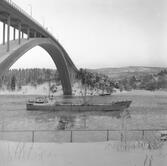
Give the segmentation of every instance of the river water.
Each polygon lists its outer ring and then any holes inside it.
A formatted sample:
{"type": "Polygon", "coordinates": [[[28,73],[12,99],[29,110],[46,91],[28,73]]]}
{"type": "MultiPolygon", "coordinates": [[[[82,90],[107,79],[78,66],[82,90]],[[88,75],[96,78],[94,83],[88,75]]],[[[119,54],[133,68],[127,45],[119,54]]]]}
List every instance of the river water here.
{"type": "MultiPolygon", "coordinates": [[[[0,95],[0,130],[49,130],[80,129],[120,129],[121,125],[122,117],[121,119],[122,112],[84,112],[80,113],[78,112],[64,111],[60,112],[36,111],[26,111],[26,101],[31,98],[34,98],[34,96],[12,95],[0,95]]],[[[144,129],[167,128],[167,92],[163,92],[157,91],[158,92],[136,91],[131,92],[126,92],[114,94],[112,96],[100,97],[93,97],[86,99],[94,103],[108,103],[113,101],[124,100],[132,100],[132,104],[126,113],[128,114],[126,121],[126,125],[128,129],[144,129]]],[[[55,100],[66,101],[67,99],[60,97],[55,100]]],[[[75,98],[71,99],[74,102],[81,99],[75,98]]]]}

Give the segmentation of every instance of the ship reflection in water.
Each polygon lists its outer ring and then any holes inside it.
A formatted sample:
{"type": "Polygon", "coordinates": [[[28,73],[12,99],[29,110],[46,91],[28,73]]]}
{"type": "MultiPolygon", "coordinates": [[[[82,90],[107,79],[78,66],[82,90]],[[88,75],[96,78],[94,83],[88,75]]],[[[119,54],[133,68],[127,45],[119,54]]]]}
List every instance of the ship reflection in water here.
{"type": "MultiPolygon", "coordinates": [[[[119,120],[126,119],[130,119],[131,117],[130,112],[129,110],[126,110],[122,111],[115,111],[105,114],[107,115],[98,112],[94,112],[90,114],[89,112],[82,114],[78,114],[78,116],[75,112],[76,115],[69,115],[67,116],[63,115],[57,118],[58,122],[57,127],[56,129],[60,130],[77,129],[89,129],[91,125],[91,119],[92,117],[95,122],[96,118],[98,121],[99,117],[101,119],[105,118],[104,119],[109,116],[110,119],[115,119],[119,120]]],[[[96,128],[96,126],[92,127],[95,128],[96,128]]]]}
{"type": "Polygon", "coordinates": [[[58,121],[57,129],[60,130],[64,130],[69,128],[73,128],[75,124],[75,121],[76,117],[74,116],[60,116],[59,120],[58,121]]]}

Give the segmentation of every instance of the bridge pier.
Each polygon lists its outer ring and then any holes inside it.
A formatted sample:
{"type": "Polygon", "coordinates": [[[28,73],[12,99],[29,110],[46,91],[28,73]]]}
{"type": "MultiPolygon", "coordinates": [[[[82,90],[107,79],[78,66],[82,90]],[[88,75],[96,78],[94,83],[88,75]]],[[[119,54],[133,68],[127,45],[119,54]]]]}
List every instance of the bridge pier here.
{"type": "Polygon", "coordinates": [[[37,32],[35,30],[34,34],[34,38],[38,37],[37,36],[37,32]]]}
{"type": "Polygon", "coordinates": [[[3,22],[3,45],[5,45],[5,35],[6,29],[5,22],[3,22]]]}
{"type": "Polygon", "coordinates": [[[29,40],[30,36],[30,28],[28,26],[27,31],[27,40],[29,40]]]}
{"type": "Polygon", "coordinates": [[[18,29],[19,30],[18,35],[18,43],[20,46],[21,42],[21,22],[19,22],[18,29]]]}
{"type": "Polygon", "coordinates": [[[7,52],[11,51],[10,50],[10,28],[11,20],[11,16],[9,15],[7,19],[7,28],[8,26],[7,31],[7,52]]]}

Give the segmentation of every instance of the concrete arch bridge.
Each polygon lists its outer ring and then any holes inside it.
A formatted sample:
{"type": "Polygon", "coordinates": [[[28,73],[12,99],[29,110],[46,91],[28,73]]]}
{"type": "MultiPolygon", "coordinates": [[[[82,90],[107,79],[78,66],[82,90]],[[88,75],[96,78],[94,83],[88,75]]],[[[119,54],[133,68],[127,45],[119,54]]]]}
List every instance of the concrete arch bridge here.
{"type": "Polygon", "coordinates": [[[0,0],[0,20],[3,24],[2,43],[0,46],[0,76],[7,70],[23,55],[28,51],[34,47],[39,46],[46,50],[49,54],[53,60],[56,66],[59,73],[62,85],[64,95],[72,95],[72,83],[75,78],[78,71],[76,67],[65,50],[61,45],[54,37],[51,33],[50,33],[42,26],[29,15],[20,8],[14,3],[10,0],[0,0]],[[11,30],[13,31],[12,36],[11,35],[11,30]]]}

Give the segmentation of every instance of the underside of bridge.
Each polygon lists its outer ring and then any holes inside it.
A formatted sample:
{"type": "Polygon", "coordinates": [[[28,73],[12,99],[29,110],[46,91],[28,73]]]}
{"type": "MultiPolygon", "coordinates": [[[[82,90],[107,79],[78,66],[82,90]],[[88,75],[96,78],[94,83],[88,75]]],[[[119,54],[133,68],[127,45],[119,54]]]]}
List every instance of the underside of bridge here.
{"type": "Polygon", "coordinates": [[[12,1],[0,0],[0,20],[3,24],[2,43],[0,46],[0,76],[8,69],[23,55],[32,48],[36,46],[40,46],[47,51],[52,58],[56,66],[59,73],[63,89],[64,95],[72,95],[72,83],[78,71],[70,58],[65,50],[55,38],[43,27],[30,16],[26,13],[14,3],[12,1]],[[13,30],[13,38],[11,41],[11,27],[13,30]],[[16,35],[16,29],[18,32],[18,38],[16,35]],[[5,31],[7,26],[7,32],[5,31]],[[26,38],[23,36],[26,35],[26,38]]]}
{"type": "MultiPolygon", "coordinates": [[[[60,76],[61,81],[64,94],[65,95],[72,95],[72,83],[74,78],[72,78],[72,74],[69,73],[69,70],[70,66],[68,66],[68,65],[65,58],[64,57],[63,52],[54,42],[49,39],[45,38],[33,38],[28,40],[22,39],[22,44],[18,45],[17,44],[18,41],[17,40],[13,41],[11,41],[11,51],[9,52],[4,52],[2,51],[5,46],[3,45],[0,46],[0,75],[1,75],[7,70],[22,56],[28,51],[36,46],[39,46],[46,50],[52,58],[56,66],[60,76]]],[[[33,58],[32,56],[32,60],[33,62],[33,58]]]]}

